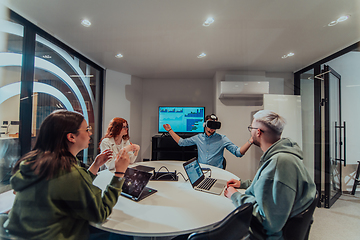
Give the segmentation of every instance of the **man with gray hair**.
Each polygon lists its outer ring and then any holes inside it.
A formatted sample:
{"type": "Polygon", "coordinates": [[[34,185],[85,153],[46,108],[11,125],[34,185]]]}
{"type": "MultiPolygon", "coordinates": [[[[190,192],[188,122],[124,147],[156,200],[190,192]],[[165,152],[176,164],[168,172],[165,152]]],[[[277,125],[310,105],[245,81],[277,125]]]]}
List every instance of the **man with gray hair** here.
{"type": "Polygon", "coordinates": [[[224,192],[225,196],[231,199],[236,207],[248,202],[252,203],[254,207],[253,216],[250,227],[251,239],[283,239],[282,234],[282,229],[288,219],[300,213],[310,206],[315,198],[316,191],[315,184],[302,162],[303,156],[302,152],[298,144],[287,138],[280,138],[285,125],[285,119],[273,111],[265,110],[261,110],[255,114],[252,124],[248,127],[255,145],[260,147],[264,153],[260,160],[261,166],[257,172],[251,184],[247,189],[243,195],[234,188],[240,188],[241,184],[241,180],[232,179],[228,181],[228,185],[224,192]],[[256,226],[256,223],[260,223],[261,229],[256,226]]]}

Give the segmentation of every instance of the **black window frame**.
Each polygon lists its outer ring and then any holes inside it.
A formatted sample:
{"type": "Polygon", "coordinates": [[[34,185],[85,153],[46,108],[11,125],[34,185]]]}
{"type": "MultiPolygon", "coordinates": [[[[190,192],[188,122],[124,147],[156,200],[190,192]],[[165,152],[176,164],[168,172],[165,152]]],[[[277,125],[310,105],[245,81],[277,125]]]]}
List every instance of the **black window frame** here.
{"type": "Polygon", "coordinates": [[[26,100],[20,102],[20,114],[19,118],[21,123],[19,127],[20,155],[22,156],[31,150],[31,131],[32,117],[32,111],[34,72],[35,68],[34,64],[35,54],[36,35],[42,36],[52,43],[61,48],[85,63],[92,66],[92,67],[100,72],[99,77],[100,86],[97,86],[99,93],[97,101],[98,117],[97,130],[96,128],[98,139],[94,139],[94,142],[99,142],[102,135],[103,107],[103,96],[105,73],[105,69],[103,68],[64,43],[24,18],[12,10],[10,10],[10,19],[24,26],[23,50],[23,54],[21,74],[21,86],[20,96],[23,100],[26,96],[26,100]]]}

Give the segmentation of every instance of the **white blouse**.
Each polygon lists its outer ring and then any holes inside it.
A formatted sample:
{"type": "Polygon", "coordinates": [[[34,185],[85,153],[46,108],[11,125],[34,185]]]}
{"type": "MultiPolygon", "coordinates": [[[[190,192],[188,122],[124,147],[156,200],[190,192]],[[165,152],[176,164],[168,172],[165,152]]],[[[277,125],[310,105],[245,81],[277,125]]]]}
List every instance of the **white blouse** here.
{"type": "MultiPolygon", "coordinates": [[[[123,138],[121,142],[118,146],[115,142],[114,138],[113,137],[111,138],[105,138],[101,141],[100,146],[101,153],[102,152],[107,149],[109,149],[113,151],[113,155],[111,159],[108,160],[105,164],[108,169],[113,172],[115,171],[115,159],[117,155],[120,151],[123,148],[131,144],[129,140],[124,140],[123,138]]],[[[130,164],[135,162],[135,161],[137,157],[131,150],[130,152],[128,152],[130,160],[130,164]]]]}

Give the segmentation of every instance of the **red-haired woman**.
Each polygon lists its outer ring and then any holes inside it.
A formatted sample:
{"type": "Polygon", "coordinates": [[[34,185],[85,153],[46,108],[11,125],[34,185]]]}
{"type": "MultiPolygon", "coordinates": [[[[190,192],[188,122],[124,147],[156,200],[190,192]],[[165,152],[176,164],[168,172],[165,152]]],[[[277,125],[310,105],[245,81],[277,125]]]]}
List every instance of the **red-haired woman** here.
{"type": "Polygon", "coordinates": [[[125,119],[116,117],[111,120],[109,124],[105,135],[102,139],[100,143],[100,148],[101,152],[107,149],[111,149],[113,153],[113,157],[105,163],[105,164],[110,171],[115,171],[115,158],[121,149],[124,149],[129,155],[130,159],[130,163],[134,163],[137,157],[138,153],[140,149],[140,146],[136,144],[132,144],[129,140],[129,125],[125,119]]]}

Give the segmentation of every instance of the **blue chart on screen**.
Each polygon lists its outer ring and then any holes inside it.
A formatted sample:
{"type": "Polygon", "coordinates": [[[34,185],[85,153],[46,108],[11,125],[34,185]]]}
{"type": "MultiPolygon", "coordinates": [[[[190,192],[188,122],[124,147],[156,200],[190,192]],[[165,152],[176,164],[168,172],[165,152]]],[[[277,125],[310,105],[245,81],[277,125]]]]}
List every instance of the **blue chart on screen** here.
{"type": "Polygon", "coordinates": [[[204,117],[204,107],[159,107],[159,132],[165,132],[167,131],[163,128],[163,124],[170,124],[172,129],[174,132],[189,133],[198,133],[204,131],[203,125],[204,117]]]}

